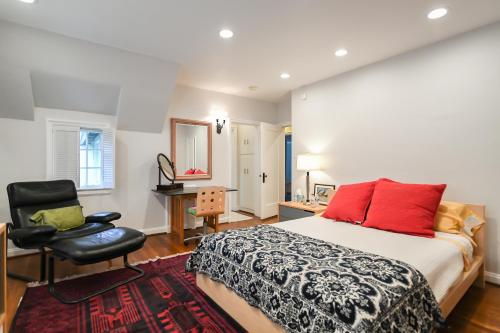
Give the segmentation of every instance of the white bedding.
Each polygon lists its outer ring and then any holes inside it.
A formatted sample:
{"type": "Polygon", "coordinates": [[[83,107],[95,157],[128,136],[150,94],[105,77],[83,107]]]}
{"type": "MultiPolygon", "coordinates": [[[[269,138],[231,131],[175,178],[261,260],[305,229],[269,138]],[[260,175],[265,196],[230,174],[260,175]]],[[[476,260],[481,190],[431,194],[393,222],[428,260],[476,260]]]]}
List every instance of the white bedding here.
{"type": "MultiPolygon", "coordinates": [[[[457,280],[463,271],[464,267],[462,250],[455,244],[448,241],[407,235],[383,231],[342,222],[336,222],[317,216],[279,223],[272,225],[279,228],[336,244],[402,261],[419,270],[426,278],[439,303],[449,289],[457,280]]],[[[454,239],[462,244],[466,248],[468,253],[472,256],[472,244],[465,238],[458,235],[436,233],[454,239]]]]}

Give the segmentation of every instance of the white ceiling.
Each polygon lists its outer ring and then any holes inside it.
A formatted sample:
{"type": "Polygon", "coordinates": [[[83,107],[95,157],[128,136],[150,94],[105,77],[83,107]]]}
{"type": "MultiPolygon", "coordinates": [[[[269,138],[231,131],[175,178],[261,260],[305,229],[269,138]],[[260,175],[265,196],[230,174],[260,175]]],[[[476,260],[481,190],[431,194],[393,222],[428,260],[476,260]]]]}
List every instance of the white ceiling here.
{"type": "Polygon", "coordinates": [[[28,5],[15,0],[0,0],[0,18],[78,38],[181,63],[179,83],[211,90],[272,101],[276,101],[289,90],[331,76],[419,47],[486,24],[500,20],[500,0],[252,0],[40,0],[34,5],[28,5]],[[428,11],[441,5],[449,8],[449,15],[439,21],[430,21],[425,17],[428,11]],[[232,40],[221,40],[217,32],[222,28],[230,28],[236,34],[232,40]],[[338,46],[349,49],[349,55],[338,59],[332,54],[338,46]],[[287,80],[280,79],[279,74],[285,70],[293,76],[287,80]],[[251,84],[260,87],[254,92],[247,89],[251,84]]]}

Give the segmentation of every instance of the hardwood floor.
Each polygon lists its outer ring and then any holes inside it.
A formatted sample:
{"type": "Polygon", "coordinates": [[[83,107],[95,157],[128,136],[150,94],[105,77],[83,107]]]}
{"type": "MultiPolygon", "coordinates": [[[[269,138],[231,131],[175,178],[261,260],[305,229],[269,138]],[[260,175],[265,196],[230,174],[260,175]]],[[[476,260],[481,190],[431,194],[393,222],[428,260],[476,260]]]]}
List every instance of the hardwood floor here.
{"type": "Polygon", "coordinates": [[[500,286],[487,283],[485,288],[472,287],[467,293],[450,315],[447,321],[448,327],[441,331],[446,333],[463,332],[467,333],[492,332],[500,332],[500,286]]]}
{"type": "MultiPolygon", "coordinates": [[[[468,291],[462,300],[449,317],[447,321],[448,327],[441,332],[450,333],[464,332],[465,333],[500,332],[500,287],[488,283],[485,289],[473,287],[468,291]]],[[[196,245],[193,241],[187,246],[175,244],[170,235],[166,234],[148,236],[144,248],[129,255],[129,261],[133,263],[157,257],[161,257],[193,250],[196,245]]],[[[35,277],[39,271],[39,255],[28,255],[9,259],[8,264],[9,269],[18,273],[35,277]]],[[[24,282],[8,278],[7,306],[7,321],[10,325],[20,300],[27,286],[24,282]]],[[[109,263],[105,262],[93,265],[81,266],[75,266],[68,262],[57,262],[57,277],[64,277],[76,274],[83,274],[104,271],[109,268],[109,263]]],[[[246,227],[265,223],[269,224],[278,222],[276,217],[262,221],[253,217],[253,219],[239,222],[222,224],[220,226],[221,230],[246,227]]],[[[112,260],[112,266],[120,267],[121,259],[112,260]]],[[[190,236],[200,230],[190,230],[185,233],[190,236]]]]}

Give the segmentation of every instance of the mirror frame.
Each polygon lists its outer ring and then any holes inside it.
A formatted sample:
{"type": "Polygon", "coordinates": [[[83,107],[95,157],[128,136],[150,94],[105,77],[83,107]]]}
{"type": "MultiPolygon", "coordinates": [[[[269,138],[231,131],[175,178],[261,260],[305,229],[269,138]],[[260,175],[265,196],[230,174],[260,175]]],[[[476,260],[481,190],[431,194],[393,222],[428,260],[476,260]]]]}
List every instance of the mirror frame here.
{"type": "Polygon", "coordinates": [[[212,123],[208,122],[192,120],[176,118],[171,118],[171,124],[170,122],[171,132],[171,155],[175,170],[176,174],[176,179],[183,180],[191,180],[208,179],[212,179],[212,123]],[[195,125],[207,127],[207,138],[208,166],[207,174],[203,175],[189,175],[179,174],[177,169],[176,152],[176,128],[177,124],[195,125]]]}
{"type": "MultiPolygon", "coordinates": [[[[163,153],[159,153],[157,156],[157,159],[158,167],[160,171],[167,180],[172,184],[175,182],[176,178],[176,172],[174,163],[164,154],[163,153]],[[172,170],[173,176],[173,178],[170,178],[165,171],[160,162],[160,157],[164,157],[167,161],[172,170]]],[[[159,177],[159,184],[157,185],[161,185],[161,177],[159,177]]]]}

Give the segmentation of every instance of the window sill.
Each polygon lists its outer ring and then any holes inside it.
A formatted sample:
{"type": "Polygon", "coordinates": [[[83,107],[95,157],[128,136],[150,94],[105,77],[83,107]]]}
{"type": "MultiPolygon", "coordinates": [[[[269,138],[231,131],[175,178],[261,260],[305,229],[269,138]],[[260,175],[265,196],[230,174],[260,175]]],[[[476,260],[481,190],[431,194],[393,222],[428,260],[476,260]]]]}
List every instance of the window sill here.
{"type": "Polygon", "coordinates": [[[79,189],[78,191],[77,189],[78,196],[89,196],[104,195],[108,195],[112,193],[112,189],[79,189]]]}

